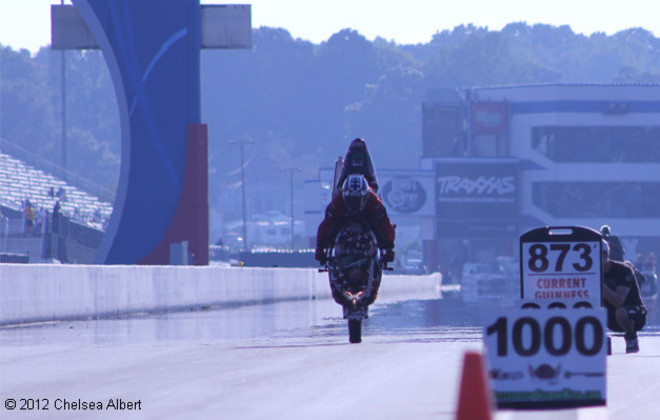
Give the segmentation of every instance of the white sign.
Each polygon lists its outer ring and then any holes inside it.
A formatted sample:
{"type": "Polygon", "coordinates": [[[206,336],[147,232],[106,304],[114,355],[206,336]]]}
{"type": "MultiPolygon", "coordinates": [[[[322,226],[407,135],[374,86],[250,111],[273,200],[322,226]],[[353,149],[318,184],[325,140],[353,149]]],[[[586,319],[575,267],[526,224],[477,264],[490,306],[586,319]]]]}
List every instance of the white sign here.
{"type": "Polygon", "coordinates": [[[378,180],[380,185],[378,193],[381,197],[385,205],[390,216],[396,215],[409,216],[433,216],[435,213],[435,193],[433,176],[433,172],[411,171],[378,171],[378,180]]]}
{"type": "MultiPolygon", "coordinates": [[[[435,199],[434,172],[426,170],[377,170],[377,177],[379,185],[378,194],[383,201],[389,216],[434,216],[436,211],[435,206],[435,199]]],[[[334,170],[330,168],[320,168],[319,177],[321,184],[333,185],[334,170]]]]}
{"type": "Polygon", "coordinates": [[[575,310],[547,309],[514,309],[489,313],[487,318],[491,323],[484,327],[484,340],[487,350],[490,369],[489,373],[499,408],[552,408],[606,405],[606,375],[607,335],[604,327],[606,316],[604,308],[585,308],[575,310]]]}
{"type": "Polygon", "coordinates": [[[202,48],[243,49],[251,49],[252,47],[251,5],[235,5],[224,4],[220,5],[201,5],[201,40],[202,48]]]}
{"type": "MultiPolygon", "coordinates": [[[[200,13],[201,27],[201,48],[238,49],[248,49],[252,47],[251,5],[240,4],[236,5],[224,4],[220,5],[201,5],[200,13]]],[[[98,44],[85,22],[74,5],[51,5],[52,48],[61,50],[70,49],[99,49],[98,44]]]]}
{"type": "Polygon", "coordinates": [[[542,228],[529,232],[521,237],[520,257],[521,265],[521,293],[523,301],[534,301],[545,307],[554,302],[589,302],[592,307],[601,306],[601,241],[599,235],[580,227],[560,228],[565,235],[553,233],[553,228],[542,228]]]}

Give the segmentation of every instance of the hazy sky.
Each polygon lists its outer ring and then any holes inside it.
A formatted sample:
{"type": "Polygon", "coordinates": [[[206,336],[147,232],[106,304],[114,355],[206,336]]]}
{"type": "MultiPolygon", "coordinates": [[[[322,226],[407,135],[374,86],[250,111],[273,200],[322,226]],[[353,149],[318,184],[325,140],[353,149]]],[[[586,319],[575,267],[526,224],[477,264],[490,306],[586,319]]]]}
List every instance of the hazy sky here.
{"type": "MultiPolygon", "coordinates": [[[[332,34],[344,28],[356,29],[370,40],[377,36],[403,44],[429,42],[434,33],[463,24],[471,23],[497,31],[510,22],[544,23],[557,26],[567,24],[576,32],[588,35],[594,32],[604,32],[609,35],[633,27],[641,27],[654,33],[656,37],[660,36],[660,0],[443,0],[255,0],[251,1],[228,1],[227,4],[252,4],[252,27],[267,26],[286,28],[295,38],[301,38],[317,43],[327,40],[332,34]]],[[[60,0],[0,0],[0,44],[11,46],[15,49],[25,48],[33,52],[50,43],[50,4],[60,4],[60,0]]],[[[202,0],[206,4],[220,4],[220,1],[202,0]]]]}

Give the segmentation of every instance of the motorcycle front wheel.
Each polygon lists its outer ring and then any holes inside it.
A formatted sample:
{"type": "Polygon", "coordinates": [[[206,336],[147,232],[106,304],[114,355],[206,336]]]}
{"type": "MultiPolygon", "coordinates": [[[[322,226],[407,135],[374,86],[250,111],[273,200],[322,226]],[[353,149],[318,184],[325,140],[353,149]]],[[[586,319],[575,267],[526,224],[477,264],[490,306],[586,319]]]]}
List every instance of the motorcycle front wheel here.
{"type": "Polygon", "coordinates": [[[349,339],[349,343],[360,343],[361,341],[362,319],[348,319],[349,339]]]}

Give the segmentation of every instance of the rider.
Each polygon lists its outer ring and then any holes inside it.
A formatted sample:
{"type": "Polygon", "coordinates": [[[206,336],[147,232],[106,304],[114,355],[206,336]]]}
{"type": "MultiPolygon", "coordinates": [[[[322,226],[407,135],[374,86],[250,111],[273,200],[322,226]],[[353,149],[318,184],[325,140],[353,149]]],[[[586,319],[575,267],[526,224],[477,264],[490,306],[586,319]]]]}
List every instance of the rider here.
{"type": "Polygon", "coordinates": [[[608,328],[614,331],[624,332],[624,336],[626,343],[626,353],[639,352],[637,332],[642,329],[646,322],[647,311],[641,299],[639,288],[635,275],[631,267],[624,263],[610,259],[610,249],[607,241],[603,241],[602,271],[603,275],[603,297],[608,316],[607,324],[608,328]]]}
{"type": "Polygon", "coordinates": [[[610,248],[611,254],[611,259],[617,261],[624,261],[624,255],[626,251],[619,237],[611,234],[611,229],[609,225],[604,225],[600,227],[600,232],[603,238],[608,244],[610,248]]]}
{"type": "Polygon", "coordinates": [[[348,222],[359,221],[367,222],[376,237],[379,248],[383,251],[382,256],[383,262],[392,262],[394,258],[394,250],[395,226],[392,225],[382,202],[372,189],[363,175],[359,174],[352,174],[347,176],[342,185],[341,193],[332,199],[325,212],[325,218],[318,227],[316,251],[316,258],[322,265],[327,262],[326,249],[332,246],[342,226],[348,222]]]}

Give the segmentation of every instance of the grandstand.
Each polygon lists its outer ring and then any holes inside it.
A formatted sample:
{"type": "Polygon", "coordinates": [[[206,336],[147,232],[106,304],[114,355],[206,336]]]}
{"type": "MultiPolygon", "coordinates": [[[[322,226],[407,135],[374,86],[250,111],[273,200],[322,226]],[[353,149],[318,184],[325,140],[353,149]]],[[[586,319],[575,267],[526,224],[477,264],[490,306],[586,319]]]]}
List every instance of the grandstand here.
{"type": "Polygon", "coordinates": [[[39,258],[31,258],[32,261],[42,261],[45,248],[41,232],[35,232],[34,239],[26,238],[24,214],[24,207],[27,199],[31,203],[36,215],[42,208],[50,215],[57,201],[61,202],[61,212],[67,221],[68,229],[67,248],[74,250],[81,246],[78,259],[69,252],[70,261],[91,262],[112,211],[112,205],[50,174],[29,165],[23,161],[0,151],[0,213],[2,214],[0,226],[0,252],[9,253],[26,253],[39,258]]]}

